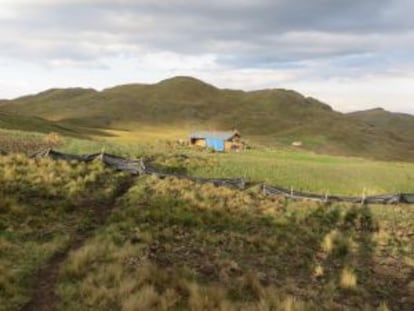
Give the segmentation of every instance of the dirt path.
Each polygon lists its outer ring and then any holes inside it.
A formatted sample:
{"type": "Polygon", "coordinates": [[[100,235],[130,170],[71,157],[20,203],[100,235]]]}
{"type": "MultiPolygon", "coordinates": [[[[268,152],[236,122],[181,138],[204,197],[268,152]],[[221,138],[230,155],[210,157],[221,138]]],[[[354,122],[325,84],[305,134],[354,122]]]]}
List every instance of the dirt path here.
{"type": "Polygon", "coordinates": [[[35,288],[33,292],[31,300],[21,308],[21,311],[57,311],[58,303],[58,298],[55,292],[61,266],[71,251],[75,251],[80,248],[89,237],[93,236],[93,234],[98,227],[104,224],[107,218],[115,207],[117,199],[126,193],[132,184],[133,178],[131,177],[124,181],[118,188],[115,194],[109,201],[103,202],[93,202],[92,207],[94,211],[94,216],[96,221],[93,229],[86,231],[76,231],[69,246],[64,250],[54,255],[45,266],[42,267],[37,273],[35,284],[35,288]]]}

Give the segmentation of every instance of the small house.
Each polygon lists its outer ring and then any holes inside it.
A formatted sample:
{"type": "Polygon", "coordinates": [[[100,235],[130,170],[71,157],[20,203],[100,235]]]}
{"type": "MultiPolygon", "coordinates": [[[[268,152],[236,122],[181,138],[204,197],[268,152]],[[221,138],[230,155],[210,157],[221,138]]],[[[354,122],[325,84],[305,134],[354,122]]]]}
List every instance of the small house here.
{"type": "Polygon", "coordinates": [[[190,134],[190,144],[193,146],[197,146],[202,147],[211,148],[216,151],[222,151],[220,152],[235,150],[240,150],[241,147],[240,134],[238,131],[234,130],[235,131],[206,131],[194,132],[190,134]]]}

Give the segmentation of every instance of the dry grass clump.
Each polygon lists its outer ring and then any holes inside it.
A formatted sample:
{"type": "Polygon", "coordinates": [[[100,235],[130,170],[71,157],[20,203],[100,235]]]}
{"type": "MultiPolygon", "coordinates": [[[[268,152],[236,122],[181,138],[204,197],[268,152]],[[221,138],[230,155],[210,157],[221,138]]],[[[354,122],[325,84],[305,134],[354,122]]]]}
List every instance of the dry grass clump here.
{"type": "Polygon", "coordinates": [[[350,268],[349,267],[345,267],[342,271],[340,278],[340,284],[342,288],[350,289],[354,289],[357,285],[357,276],[354,271],[350,268]]]}
{"type": "Polygon", "coordinates": [[[340,257],[344,257],[348,255],[352,252],[356,252],[358,248],[358,244],[353,241],[352,237],[343,235],[338,229],[334,229],[325,235],[321,244],[322,250],[329,255],[333,254],[340,257]]]}
{"type": "Polygon", "coordinates": [[[167,178],[159,181],[155,178],[151,178],[148,187],[152,191],[154,195],[160,197],[177,198],[186,204],[194,206],[194,208],[208,210],[223,210],[238,213],[254,209],[257,211],[266,211],[272,213],[279,211],[282,205],[282,200],[276,200],[273,198],[265,197],[255,192],[244,192],[225,187],[218,187],[212,184],[199,184],[188,180],[175,178],[167,178]]]}
{"type": "Polygon", "coordinates": [[[324,270],[322,266],[318,264],[315,268],[314,271],[314,276],[317,277],[322,277],[324,274],[324,270]]]}
{"type": "Polygon", "coordinates": [[[90,187],[96,187],[99,185],[105,184],[108,177],[113,181],[113,177],[109,177],[112,173],[109,169],[105,169],[103,165],[97,160],[90,164],[48,159],[49,158],[33,159],[29,158],[22,154],[12,154],[12,155],[0,157],[0,192],[23,196],[28,195],[49,199],[56,198],[64,198],[69,201],[71,201],[84,195],[84,190],[90,187]]]}
{"type": "Polygon", "coordinates": [[[44,140],[46,144],[49,148],[56,147],[57,147],[63,144],[63,139],[59,133],[54,132],[50,132],[44,139],[44,140]]]}
{"type": "Polygon", "coordinates": [[[325,236],[322,243],[322,248],[325,252],[329,254],[333,251],[335,242],[338,238],[339,232],[335,229],[334,229],[326,235],[325,236]]]}
{"type": "Polygon", "coordinates": [[[390,310],[386,303],[385,302],[381,302],[381,303],[377,309],[377,311],[390,311],[390,310]]]}

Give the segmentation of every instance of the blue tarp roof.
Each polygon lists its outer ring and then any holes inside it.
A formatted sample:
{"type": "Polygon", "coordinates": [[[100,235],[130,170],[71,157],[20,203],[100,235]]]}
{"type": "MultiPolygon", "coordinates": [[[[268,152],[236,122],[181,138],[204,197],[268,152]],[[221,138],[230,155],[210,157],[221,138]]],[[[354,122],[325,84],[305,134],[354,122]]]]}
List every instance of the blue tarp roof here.
{"type": "Polygon", "coordinates": [[[237,132],[229,131],[200,131],[198,132],[194,132],[190,134],[190,138],[209,138],[225,140],[231,139],[237,132]]]}

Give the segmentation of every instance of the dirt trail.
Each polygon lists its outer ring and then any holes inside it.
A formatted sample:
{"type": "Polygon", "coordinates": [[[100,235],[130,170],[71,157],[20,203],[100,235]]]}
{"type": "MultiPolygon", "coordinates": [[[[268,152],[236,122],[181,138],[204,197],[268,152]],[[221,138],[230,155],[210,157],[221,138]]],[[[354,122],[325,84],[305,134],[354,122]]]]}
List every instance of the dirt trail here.
{"type": "Polygon", "coordinates": [[[95,223],[96,224],[93,229],[86,231],[76,231],[69,246],[64,250],[56,254],[50,259],[48,263],[39,270],[35,279],[35,288],[33,292],[31,300],[21,308],[21,311],[58,311],[58,298],[55,292],[61,265],[66,259],[69,253],[78,249],[83,246],[85,240],[92,236],[96,229],[105,223],[105,221],[115,207],[117,199],[126,193],[132,184],[133,178],[131,177],[124,181],[118,188],[115,194],[109,201],[103,202],[87,202],[92,205],[94,211],[95,223]]]}

